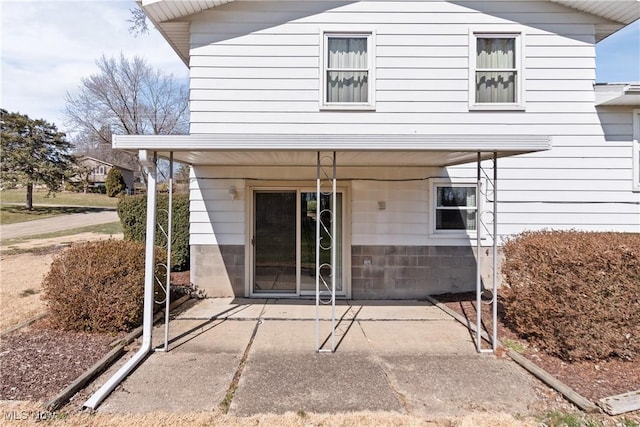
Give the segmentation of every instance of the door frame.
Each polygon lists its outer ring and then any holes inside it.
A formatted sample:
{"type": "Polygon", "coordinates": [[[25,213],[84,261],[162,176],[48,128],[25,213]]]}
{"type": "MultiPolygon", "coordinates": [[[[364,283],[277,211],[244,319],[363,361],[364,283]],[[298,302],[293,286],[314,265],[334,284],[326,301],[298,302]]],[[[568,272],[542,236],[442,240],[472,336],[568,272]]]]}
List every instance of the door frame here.
{"type": "MultiPolygon", "coordinates": [[[[267,181],[260,181],[248,186],[245,195],[246,216],[245,232],[245,296],[251,298],[280,298],[305,299],[314,298],[316,295],[302,295],[300,279],[301,243],[301,224],[300,220],[301,198],[301,192],[315,192],[316,186],[316,181],[293,181],[289,182],[267,181]],[[254,248],[251,241],[254,233],[255,217],[254,195],[256,191],[296,191],[296,292],[287,294],[283,293],[254,293],[254,248]]],[[[336,297],[350,299],[351,295],[351,239],[350,220],[351,216],[350,207],[349,187],[345,185],[338,185],[336,190],[342,194],[342,279],[343,289],[341,293],[336,292],[336,297]]]]}

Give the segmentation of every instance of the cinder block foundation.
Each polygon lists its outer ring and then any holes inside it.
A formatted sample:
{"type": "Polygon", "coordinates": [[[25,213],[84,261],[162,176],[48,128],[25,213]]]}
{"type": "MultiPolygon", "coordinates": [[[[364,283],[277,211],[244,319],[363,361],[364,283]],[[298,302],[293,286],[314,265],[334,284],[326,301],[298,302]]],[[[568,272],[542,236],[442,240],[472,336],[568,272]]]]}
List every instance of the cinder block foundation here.
{"type": "MultiPolygon", "coordinates": [[[[476,265],[475,248],[458,246],[352,246],[351,291],[353,299],[420,299],[430,295],[449,292],[464,292],[476,290],[476,265]]],[[[245,245],[191,245],[191,281],[209,297],[245,297],[245,245]]],[[[486,281],[490,276],[491,258],[483,254],[483,277],[486,281]]]]}
{"type": "Polygon", "coordinates": [[[191,245],[191,282],[204,291],[208,297],[243,297],[245,282],[245,245],[191,245]]]}
{"type": "Polygon", "coordinates": [[[449,292],[464,292],[474,290],[476,281],[476,260],[473,248],[456,246],[352,246],[352,298],[357,299],[377,299],[381,298],[398,299],[420,299],[428,295],[449,292]]]}

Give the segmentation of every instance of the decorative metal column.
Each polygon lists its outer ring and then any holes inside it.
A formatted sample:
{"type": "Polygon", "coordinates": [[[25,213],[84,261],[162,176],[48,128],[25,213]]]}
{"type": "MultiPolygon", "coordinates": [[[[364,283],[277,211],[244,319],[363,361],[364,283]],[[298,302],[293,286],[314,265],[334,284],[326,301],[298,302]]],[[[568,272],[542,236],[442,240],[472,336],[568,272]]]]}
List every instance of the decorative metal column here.
{"type": "Polygon", "coordinates": [[[174,164],[173,157],[173,153],[171,151],[169,161],[168,197],[168,210],[161,209],[167,214],[167,226],[166,231],[159,222],[157,226],[160,231],[166,238],[166,264],[159,264],[158,267],[164,268],[166,272],[166,280],[164,284],[156,275],[155,280],[164,293],[164,299],[154,301],[157,304],[165,303],[164,346],[162,350],[158,349],[156,351],[168,352],[169,330],[169,311],[171,301],[170,294],[171,280],[170,273],[171,275],[172,233],[172,217],[173,195],[173,168],[174,164]]]}
{"type": "Polygon", "coordinates": [[[318,151],[317,159],[316,206],[316,352],[335,352],[335,322],[336,316],[335,311],[336,289],[336,246],[335,242],[337,202],[336,179],[336,152],[331,155],[323,155],[318,151]],[[325,305],[331,305],[331,319],[330,348],[326,347],[324,343],[320,342],[320,304],[325,305]],[[330,252],[330,262],[321,263],[321,253],[330,252]],[[322,207],[322,196],[329,196],[330,207],[322,207]]]}
{"type": "MultiPolygon", "coordinates": [[[[477,192],[478,190],[476,217],[476,228],[477,232],[476,251],[477,266],[476,277],[476,343],[477,351],[481,353],[488,352],[494,352],[497,348],[497,296],[498,292],[497,261],[498,250],[497,245],[498,234],[497,227],[497,153],[494,151],[491,166],[492,171],[491,175],[482,165],[482,153],[478,152],[477,157],[477,192]],[[492,328],[490,337],[491,349],[482,348],[482,304],[492,304],[492,328]],[[482,274],[482,243],[483,239],[491,242],[492,264],[491,284],[483,283],[482,274]],[[479,205],[481,200],[484,206],[479,205]]],[[[490,251],[486,250],[487,256],[490,251]]]]}

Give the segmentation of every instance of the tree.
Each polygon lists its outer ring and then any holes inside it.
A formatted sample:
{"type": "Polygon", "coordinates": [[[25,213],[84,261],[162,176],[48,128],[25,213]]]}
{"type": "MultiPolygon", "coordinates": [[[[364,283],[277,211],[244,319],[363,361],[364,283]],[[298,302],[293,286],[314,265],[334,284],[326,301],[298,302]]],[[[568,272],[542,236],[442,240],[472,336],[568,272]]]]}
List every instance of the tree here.
{"type": "Polygon", "coordinates": [[[124,192],[126,188],[126,184],[122,173],[120,169],[116,167],[112,167],[109,171],[106,178],[105,185],[106,189],[106,193],[108,197],[114,197],[124,192]]]}
{"type": "Polygon", "coordinates": [[[0,109],[0,138],[1,142],[0,163],[0,180],[3,186],[25,185],[27,189],[26,206],[28,210],[33,210],[33,186],[37,183],[45,184],[50,191],[57,191],[62,184],[64,178],[68,177],[70,172],[74,169],[75,161],[70,152],[72,145],[66,139],[66,135],[58,131],[55,125],[42,119],[32,120],[26,115],[18,113],[10,113],[4,109],[0,109]]]}
{"type": "Polygon", "coordinates": [[[149,30],[147,21],[146,16],[142,9],[136,7],[130,9],[131,17],[127,22],[132,23],[128,30],[136,37],[143,34],[148,34],[149,30]]]}
{"type": "MultiPolygon", "coordinates": [[[[185,134],[188,130],[188,91],[187,82],[176,79],[173,75],[152,69],[145,60],[137,56],[130,60],[122,55],[116,59],[103,56],[96,61],[99,72],[83,79],[76,94],[66,93],[66,115],[70,125],[91,145],[106,145],[111,148],[111,134],[139,135],[150,134],[156,135],[185,134]]],[[[134,155],[129,155],[129,161],[118,160],[118,164],[128,165],[133,162],[141,169],[134,155]]]]}
{"type": "Polygon", "coordinates": [[[117,59],[103,56],[96,61],[100,73],[83,78],[78,93],[74,95],[67,93],[66,100],[66,113],[70,124],[77,130],[93,137],[95,140],[111,144],[111,133],[130,135],[159,134],[185,134],[188,129],[188,90],[186,82],[177,80],[174,76],[151,68],[144,59],[136,56],[131,61],[122,55],[117,59]]]}

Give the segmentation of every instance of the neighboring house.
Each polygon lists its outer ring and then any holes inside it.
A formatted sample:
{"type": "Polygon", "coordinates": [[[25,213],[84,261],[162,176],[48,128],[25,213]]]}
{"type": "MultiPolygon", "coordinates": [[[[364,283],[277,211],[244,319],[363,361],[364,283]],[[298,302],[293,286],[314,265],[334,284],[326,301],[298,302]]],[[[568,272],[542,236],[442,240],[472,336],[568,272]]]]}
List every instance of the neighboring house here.
{"type": "Polygon", "coordinates": [[[432,294],[475,289],[477,251],[507,237],[526,230],[551,229],[640,232],[639,86],[633,85],[595,85],[595,43],[640,17],[637,1],[289,1],[144,1],[140,5],[190,69],[190,136],[114,136],[114,148],[145,151],[191,164],[191,281],[212,296],[305,296],[315,290],[317,201],[321,200],[324,244],[332,237],[338,253],[334,261],[322,254],[320,262],[333,265],[339,294],[349,298],[419,298],[432,294]],[[329,187],[316,188],[318,158],[323,177],[337,175],[336,197],[329,187]]]}
{"type": "Polygon", "coordinates": [[[124,178],[125,183],[127,190],[133,190],[134,186],[134,171],[130,169],[107,162],[93,157],[85,156],[78,159],[78,163],[83,169],[80,179],[91,187],[97,187],[105,185],[108,173],[112,168],[116,168],[120,170],[124,178]]]}

